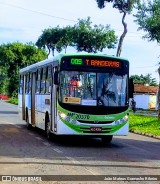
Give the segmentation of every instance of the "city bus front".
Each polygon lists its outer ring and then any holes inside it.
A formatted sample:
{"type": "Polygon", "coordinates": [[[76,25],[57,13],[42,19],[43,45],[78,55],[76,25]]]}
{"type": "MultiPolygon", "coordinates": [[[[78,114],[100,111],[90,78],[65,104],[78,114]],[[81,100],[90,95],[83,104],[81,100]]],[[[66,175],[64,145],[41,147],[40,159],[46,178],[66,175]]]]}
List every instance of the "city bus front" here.
{"type": "Polygon", "coordinates": [[[101,137],[105,140],[111,140],[113,135],[128,135],[128,108],[129,104],[128,87],[129,63],[127,60],[121,59],[115,57],[111,57],[99,55],[73,55],[71,56],[63,56],[61,59],[59,71],[58,99],[58,115],[57,130],[59,134],[82,135],[88,135],[97,137],[101,137]]]}

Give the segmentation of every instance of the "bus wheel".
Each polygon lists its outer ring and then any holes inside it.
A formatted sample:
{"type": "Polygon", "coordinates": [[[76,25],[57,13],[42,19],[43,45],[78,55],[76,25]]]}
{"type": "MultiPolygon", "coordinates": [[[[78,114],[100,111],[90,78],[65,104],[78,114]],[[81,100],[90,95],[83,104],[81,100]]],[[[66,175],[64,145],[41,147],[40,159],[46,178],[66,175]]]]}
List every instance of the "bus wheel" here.
{"type": "Polygon", "coordinates": [[[32,126],[29,122],[29,117],[27,112],[26,117],[26,126],[28,130],[31,130],[32,128],[32,126]]]}
{"type": "Polygon", "coordinates": [[[109,136],[105,136],[101,138],[102,140],[103,145],[104,144],[108,144],[112,141],[113,135],[107,135],[109,136]]]}

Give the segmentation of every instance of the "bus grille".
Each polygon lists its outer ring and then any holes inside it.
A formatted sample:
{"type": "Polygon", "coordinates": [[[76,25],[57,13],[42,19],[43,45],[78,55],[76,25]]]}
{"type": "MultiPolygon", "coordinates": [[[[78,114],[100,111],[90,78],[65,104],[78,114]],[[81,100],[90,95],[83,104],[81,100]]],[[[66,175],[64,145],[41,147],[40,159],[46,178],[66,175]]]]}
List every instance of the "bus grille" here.
{"type": "Polygon", "coordinates": [[[80,123],[93,124],[110,124],[114,122],[112,121],[90,121],[78,120],[80,123]]]}

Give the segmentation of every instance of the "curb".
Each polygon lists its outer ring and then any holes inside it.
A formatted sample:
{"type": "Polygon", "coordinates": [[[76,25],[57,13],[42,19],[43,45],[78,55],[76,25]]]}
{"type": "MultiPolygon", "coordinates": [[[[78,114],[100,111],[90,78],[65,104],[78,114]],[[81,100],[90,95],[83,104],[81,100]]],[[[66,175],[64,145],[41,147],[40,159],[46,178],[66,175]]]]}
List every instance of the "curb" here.
{"type": "Polygon", "coordinates": [[[130,130],[129,132],[137,134],[142,135],[153,138],[158,139],[160,140],[160,136],[157,136],[149,133],[141,132],[134,130],[130,130]]]}

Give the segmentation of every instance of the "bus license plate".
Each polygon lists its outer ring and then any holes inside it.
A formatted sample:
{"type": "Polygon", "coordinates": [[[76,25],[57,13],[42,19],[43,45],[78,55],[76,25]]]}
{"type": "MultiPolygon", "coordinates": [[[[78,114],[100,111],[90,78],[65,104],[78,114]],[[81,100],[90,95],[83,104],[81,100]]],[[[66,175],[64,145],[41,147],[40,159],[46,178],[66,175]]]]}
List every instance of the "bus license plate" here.
{"type": "Polygon", "coordinates": [[[100,127],[91,127],[90,130],[92,131],[96,131],[94,132],[98,131],[102,131],[102,128],[100,127]]]}

